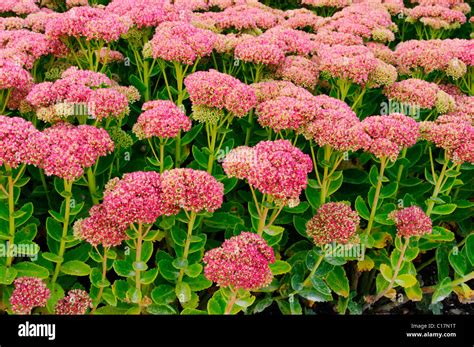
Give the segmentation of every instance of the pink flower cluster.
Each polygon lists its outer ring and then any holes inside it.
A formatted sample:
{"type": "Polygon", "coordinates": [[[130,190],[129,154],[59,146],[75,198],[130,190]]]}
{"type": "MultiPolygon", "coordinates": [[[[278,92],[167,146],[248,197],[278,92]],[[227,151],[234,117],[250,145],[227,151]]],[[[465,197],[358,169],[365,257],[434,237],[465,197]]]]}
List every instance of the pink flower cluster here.
{"type": "Polygon", "coordinates": [[[263,29],[263,30],[271,28],[277,25],[283,19],[281,11],[279,11],[263,5],[257,2],[247,5],[239,5],[226,8],[223,12],[207,12],[205,15],[206,18],[214,22],[216,27],[221,30],[228,29],[234,29],[240,31],[251,29],[263,29]]]}
{"type": "Polygon", "coordinates": [[[309,91],[304,88],[297,86],[291,82],[287,81],[270,80],[270,81],[261,82],[252,84],[254,90],[257,98],[258,103],[260,103],[273,99],[280,97],[290,97],[300,99],[310,99],[313,95],[309,91]]]}
{"type": "Polygon", "coordinates": [[[213,212],[221,206],[223,202],[224,190],[223,184],[219,182],[211,175],[204,171],[187,168],[165,171],[162,175],[162,198],[166,206],[168,213],[178,213],[180,208],[190,212],[194,212],[198,213],[204,210],[209,212],[213,212]]]}
{"type": "Polygon", "coordinates": [[[51,54],[57,56],[63,56],[67,50],[66,46],[61,41],[47,38],[44,34],[37,33],[26,30],[8,30],[6,31],[0,31],[0,57],[6,59],[10,59],[16,63],[19,64],[27,69],[31,69],[36,61],[42,56],[51,54]]]}
{"type": "Polygon", "coordinates": [[[201,71],[193,73],[185,78],[184,83],[190,96],[191,102],[195,105],[200,105],[212,108],[225,109],[238,117],[243,117],[255,106],[257,101],[254,90],[249,86],[241,82],[236,78],[230,75],[224,74],[212,69],[208,71],[201,71]]]}
{"type": "Polygon", "coordinates": [[[89,295],[86,291],[78,289],[73,289],[68,292],[68,295],[58,301],[55,307],[55,314],[60,315],[82,315],[86,314],[88,308],[92,308],[92,301],[89,295]]]}
{"type": "Polygon", "coordinates": [[[392,211],[389,215],[389,219],[393,220],[397,228],[398,235],[402,237],[421,236],[432,233],[432,222],[429,216],[427,216],[421,208],[417,206],[412,206],[404,209],[392,211]]]}
{"type": "Polygon", "coordinates": [[[15,169],[19,164],[38,164],[38,157],[40,153],[34,149],[36,148],[36,143],[40,137],[40,133],[31,122],[24,120],[23,118],[2,116],[0,114],[0,165],[6,164],[15,169]]]}
{"type": "Polygon", "coordinates": [[[242,179],[246,179],[251,186],[257,189],[264,194],[268,194],[278,201],[276,202],[284,205],[288,204],[294,206],[298,204],[301,191],[306,188],[307,182],[307,174],[312,171],[312,162],[310,157],[286,140],[279,140],[275,141],[262,141],[252,148],[246,147],[238,147],[230,151],[224,160],[223,165],[224,170],[227,176],[242,179]]]}
{"type": "Polygon", "coordinates": [[[474,128],[472,125],[472,112],[470,117],[465,114],[444,115],[439,117],[433,122],[422,122],[420,125],[422,138],[433,143],[438,147],[443,148],[446,152],[449,158],[456,164],[461,164],[465,162],[474,163],[474,128]]]}
{"type": "Polygon", "coordinates": [[[18,15],[23,15],[38,12],[40,9],[37,4],[37,0],[3,0],[0,4],[0,13],[5,13],[12,12],[18,15]]]}
{"type": "Polygon", "coordinates": [[[37,143],[38,147],[37,150],[41,155],[39,166],[43,169],[46,175],[53,175],[63,179],[73,181],[81,177],[84,173],[84,169],[90,167],[95,164],[99,157],[104,156],[110,153],[114,150],[114,144],[106,130],[87,125],[83,125],[75,126],[68,123],[58,123],[52,127],[45,129],[42,133],[41,139],[37,143]]]}
{"type": "Polygon", "coordinates": [[[312,7],[328,7],[343,8],[347,6],[351,5],[352,1],[350,0],[303,0],[300,2],[304,5],[308,5],[312,7]]]}
{"type": "Polygon", "coordinates": [[[365,137],[361,141],[365,142],[363,147],[365,151],[369,152],[378,158],[387,157],[392,161],[396,160],[401,149],[413,146],[417,141],[420,136],[420,131],[419,124],[413,119],[402,114],[393,113],[389,115],[371,116],[364,119],[361,124],[362,128],[365,133],[365,137]]]}
{"type": "Polygon", "coordinates": [[[436,70],[445,72],[450,76],[456,79],[463,76],[467,70],[467,66],[474,66],[474,53],[469,53],[474,48],[473,44],[470,40],[452,39],[444,40],[411,40],[403,42],[397,45],[395,52],[395,56],[397,67],[400,73],[410,75],[415,73],[420,70],[427,74],[436,70]]]}
{"type": "Polygon", "coordinates": [[[116,41],[124,34],[128,31],[131,25],[131,20],[127,17],[122,17],[112,13],[103,8],[84,6],[79,7],[74,7],[67,11],[51,18],[47,22],[45,28],[46,35],[52,38],[70,37],[79,38],[83,37],[87,40],[99,40],[107,42],[116,41]]]}
{"type": "Polygon", "coordinates": [[[405,11],[407,15],[407,21],[412,22],[420,21],[421,23],[434,29],[455,29],[466,22],[466,17],[462,11],[448,8],[448,7],[437,5],[420,5],[410,9],[406,9],[405,11]]]}
{"type": "Polygon", "coordinates": [[[33,84],[33,79],[30,73],[23,68],[20,65],[9,59],[0,58],[0,91],[10,89],[11,94],[7,104],[9,108],[14,109],[18,107],[21,99],[22,99],[27,95],[33,84]]]}
{"type": "Polygon", "coordinates": [[[10,297],[10,303],[13,313],[24,315],[31,314],[32,309],[36,307],[44,307],[46,304],[50,296],[50,291],[41,279],[33,277],[19,277],[14,282],[15,287],[10,297]]]}
{"type": "Polygon", "coordinates": [[[132,130],[139,139],[144,139],[153,137],[168,138],[173,138],[177,136],[180,131],[190,131],[192,124],[190,118],[185,115],[183,111],[176,106],[173,102],[166,100],[158,100],[144,103],[142,109],[144,111],[138,118],[132,130]]]}
{"type": "Polygon", "coordinates": [[[313,96],[314,112],[313,117],[303,127],[302,132],[306,138],[313,140],[321,147],[327,145],[339,152],[352,151],[356,151],[364,145],[364,136],[359,119],[347,104],[337,99],[324,95],[313,96]]]}
{"type": "Polygon", "coordinates": [[[135,223],[148,224],[154,223],[159,216],[179,213],[180,208],[198,213],[205,209],[211,213],[222,205],[224,190],[223,185],[206,172],[192,169],[174,169],[160,174],[154,171],[146,172],[141,171],[125,174],[122,179],[114,178],[108,183],[104,192],[104,198],[102,203],[93,207],[90,211],[90,217],[76,222],[74,226],[74,233],[77,238],[84,239],[93,245],[101,244],[106,247],[119,245],[127,237],[125,231],[130,225],[135,223]]]}
{"type": "Polygon", "coordinates": [[[397,82],[396,82],[391,85],[386,87],[383,92],[389,99],[394,100],[398,102],[416,106],[427,109],[435,108],[440,113],[447,113],[451,111],[455,108],[455,101],[450,95],[440,89],[437,84],[418,79],[413,78],[397,82]]]}
{"type": "Polygon", "coordinates": [[[349,33],[359,36],[365,39],[370,39],[382,42],[393,41],[395,38],[393,31],[397,29],[396,25],[391,21],[391,16],[386,7],[379,3],[372,1],[359,3],[349,6],[334,14],[322,28],[326,30],[349,33]]]}
{"type": "Polygon", "coordinates": [[[325,245],[334,242],[342,244],[346,244],[352,240],[353,240],[360,222],[360,219],[357,213],[351,209],[351,207],[341,202],[331,202],[324,204],[318,209],[316,214],[306,223],[306,229],[308,236],[312,238],[315,244],[319,246],[325,245]]]}
{"type": "Polygon", "coordinates": [[[236,58],[245,62],[273,66],[278,66],[285,58],[285,54],[282,48],[276,43],[267,38],[261,37],[255,37],[243,40],[236,45],[234,53],[236,58]]]}
{"type": "Polygon", "coordinates": [[[215,282],[221,287],[232,287],[235,289],[256,290],[265,287],[271,283],[273,276],[268,263],[275,262],[274,251],[261,236],[248,232],[244,232],[239,235],[232,237],[224,242],[221,247],[213,249],[205,253],[203,260],[205,264],[204,272],[206,277],[210,280],[215,282]]]}
{"type": "Polygon", "coordinates": [[[294,29],[305,30],[303,29],[309,28],[311,32],[316,32],[318,29],[325,21],[322,17],[317,16],[314,12],[304,8],[299,8],[301,9],[288,10],[284,12],[285,21],[281,25],[294,29]]]}
{"type": "Polygon", "coordinates": [[[26,98],[27,102],[36,108],[38,119],[48,122],[56,122],[72,116],[91,116],[99,121],[109,117],[116,118],[120,118],[129,113],[129,102],[133,102],[137,100],[136,96],[137,92],[134,87],[120,87],[113,81],[109,79],[106,75],[86,70],[79,70],[75,67],[72,67],[63,72],[62,78],[53,82],[45,82],[34,85],[26,98]]]}
{"type": "Polygon", "coordinates": [[[137,28],[150,27],[155,27],[166,21],[174,21],[179,19],[179,15],[175,10],[168,0],[113,0],[106,6],[106,11],[121,16],[127,16],[137,28]]]}
{"type": "Polygon", "coordinates": [[[317,85],[319,74],[319,68],[317,64],[313,61],[307,58],[300,56],[288,56],[275,72],[277,77],[281,78],[281,79],[290,81],[299,86],[304,87],[310,89],[314,89],[317,85]]]}
{"type": "Polygon", "coordinates": [[[177,22],[166,22],[161,24],[157,27],[154,37],[144,46],[144,55],[152,57],[156,59],[160,58],[167,61],[174,61],[189,65],[193,64],[198,59],[210,55],[217,40],[217,35],[208,30],[198,28],[188,23],[176,21],[177,22]]]}
{"type": "Polygon", "coordinates": [[[320,71],[328,75],[333,78],[337,78],[345,80],[349,80],[357,84],[364,85],[368,82],[370,74],[374,71],[378,64],[378,60],[367,47],[360,45],[349,46],[341,45],[328,46],[322,45],[313,59],[319,66],[320,71]]]}

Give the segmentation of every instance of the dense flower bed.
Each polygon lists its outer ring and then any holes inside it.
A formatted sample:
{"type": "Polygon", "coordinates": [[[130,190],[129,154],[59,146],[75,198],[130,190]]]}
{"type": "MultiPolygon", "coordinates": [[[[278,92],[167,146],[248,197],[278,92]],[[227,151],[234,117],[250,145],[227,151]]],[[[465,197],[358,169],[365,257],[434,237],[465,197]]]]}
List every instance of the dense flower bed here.
{"type": "Polygon", "coordinates": [[[453,296],[462,304],[474,301],[474,237],[472,232],[474,141],[474,46],[470,5],[462,0],[357,0],[353,1],[313,0],[262,1],[252,0],[50,0],[3,0],[0,7],[0,311],[11,314],[225,314],[273,312],[292,314],[327,312],[358,314],[376,312],[390,299],[397,305],[415,301],[420,312],[439,312],[446,297],[453,296]]]}

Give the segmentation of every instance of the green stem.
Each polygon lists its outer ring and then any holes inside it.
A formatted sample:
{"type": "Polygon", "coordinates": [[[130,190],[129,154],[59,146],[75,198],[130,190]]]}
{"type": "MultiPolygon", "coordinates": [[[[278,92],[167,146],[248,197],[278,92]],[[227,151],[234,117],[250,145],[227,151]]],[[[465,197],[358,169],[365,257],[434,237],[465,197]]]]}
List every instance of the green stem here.
{"type": "Polygon", "coordinates": [[[91,167],[87,169],[87,181],[89,190],[93,204],[95,205],[99,204],[99,201],[97,191],[97,187],[96,180],[92,167],[91,167]]]}
{"type": "MultiPolygon", "coordinates": [[[[398,188],[401,178],[404,169],[404,165],[402,164],[400,164],[398,170],[396,180],[397,188],[397,192],[395,193],[398,193],[398,188]]],[[[405,146],[402,151],[400,159],[401,158],[405,158],[407,153],[407,149],[405,146]]]]}
{"type": "Polygon", "coordinates": [[[160,139],[160,169],[160,173],[163,173],[164,171],[164,154],[165,144],[161,138],[160,139]]]}
{"type": "Polygon", "coordinates": [[[319,267],[325,256],[324,253],[318,258],[318,259],[316,262],[307,278],[304,280],[303,285],[303,286],[307,286],[311,281],[311,277],[312,278],[319,267]]]}
{"type": "Polygon", "coordinates": [[[60,247],[58,255],[61,259],[56,264],[56,265],[51,283],[53,289],[60,271],[63,260],[62,259],[64,255],[66,243],[66,239],[68,231],[70,216],[70,205],[72,194],[72,187],[73,181],[64,180],[64,192],[66,193],[65,204],[65,209],[63,226],[62,235],[60,243],[60,247]]]}
{"type": "MultiPolygon", "coordinates": [[[[143,242],[142,223],[139,223],[138,226],[138,232],[137,230],[138,235],[136,243],[136,255],[135,259],[136,263],[137,263],[141,262],[142,242],[143,242]]],[[[138,293],[142,292],[141,291],[141,270],[139,270],[135,269],[135,285],[138,293]]]]}
{"type": "Polygon", "coordinates": [[[270,208],[262,206],[263,208],[263,210],[259,218],[259,222],[257,232],[257,234],[261,236],[265,227],[266,223],[266,219],[270,208]]]}
{"type": "Polygon", "coordinates": [[[231,289],[232,294],[231,298],[230,298],[228,303],[227,303],[225,311],[225,315],[229,315],[231,312],[234,305],[237,300],[237,295],[238,295],[237,291],[235,291],[231,289]]]}
{"type": "MultiPolygon", "coordinates": [[[[187,232],[187,236],[183,253],[183,259],[187,260],[192,236],[192,233],[195,221],[197,216],[195,212],[191,212],[189,218],[187,232]]],[[[181,284],[184,274],[184,268],[181,268],[179,274],[177,284],[181,284]]]]}
{"type": "Polygon", "coordinates": [[[431,214],[435,203],[435,199],[437,198],[442,186],[442,182],[443,182],[447,167],[449,161],[446,155],[445,156],[444,163],[441,171],[436,182],[435,188],[434,189],[433,194],[427,204],[427,209],[426,213],[429,217],[431,214]]]}
{"type": "Polygon", "coordinates": [[[331,149],[328,145],[324,145],[324,159],[325,163],[323,171],[323,178],[321,183],[320,202],[321,205],[325,203],[326,202],[327,194],[327,188],[329,168],[327,165],[329,163],[331,155],[331,149]]]}
{"type": "MultiPolygon", "coordinates": [[[[9,232],[8,247],[12,247],[14,243],[15,233],[15,222],[14,213],[15,211],[14,192],[13,173],[9,165],[5,164],[6,171],[8,179],[8,206],[9,228],[9,232]]],[[[8,256],[6,262],[6,266],[9,267],[11,266],[13,260],[13,256],[9,256],[10,252],[7,252],[8,256]]]]}
{"type": "MultiPolygon", "coordinates": [[[[102,283],[105,282],[106,278],[107,264],[107,249],[104,249],[104,254],[102,258],[102,275],[101,280],[102,278],[102,283]]],[[[100,289],[99,287],[99,292],[96,299],[96,303],[92,309],[91,312],[91,314],[95,312],[97,308],[100,303],[103,292],[104,287],[101,285],[100,289]]]]}
{"type": "Polygon", "coordinates": [[[365,233],[368,237],[370,234],[374,220],[380,194],[380,193],[382,186],[382,180],[387,163],[387,157],[383,157],[379,160],[381,161],[379,177],[378,178],[375,192],[370,215],[367,228],[365,233]]]}

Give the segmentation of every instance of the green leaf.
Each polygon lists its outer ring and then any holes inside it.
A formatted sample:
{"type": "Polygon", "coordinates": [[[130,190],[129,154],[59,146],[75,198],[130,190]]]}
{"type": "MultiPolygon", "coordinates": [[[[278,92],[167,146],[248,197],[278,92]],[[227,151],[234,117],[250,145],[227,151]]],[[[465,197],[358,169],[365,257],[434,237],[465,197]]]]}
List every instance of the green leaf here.
{"type": "Polygon", "coordinates": [[[467,260],[463,253],[464,252],[459,251],[457,247],[454,247],[449,254],[449,262],[455,271],[458,275],[463,276],[465,275],[468,269],[468,267],[467,260]]]}
{"type": "Polygon", "coordinates": [[[46,268],[31,262],[21,262],[16,264],[15,263],[14,267],[17,271],[17,276],[19,277],[24,276],[31,277],[35,277],[43,279],[45,279],[49,277],[49,270],[46,268]]]}
{"type": "MultiPolygon", "coordinates": [[[[331,181],[328,188],[327,195],[329,196],[336,192],[342,185],[343,181],[343,177],[341,173],[337,179],[331,181]]],[[[339,172],[343,173],[340,171],[339,171],[339,172]]]]}
{"type": "Polygon", "coordinates": [[[306,228],[306,219],[303,218],[295,215],[294,217],[293,215],[293,224],[295,228],[300,235],[304,237],[307,237],[306,228]]]}
{"type": "Polygon", "coordinates": [[[158,262],[159,266],[160,273],[166,280],[170,281],[174,281],[178,278],[179,274],[179,270],[178,270],[172,265],[172,261],[171,261],[167,259],[164,259],[158,262]]]}
{"type": "Polygon", "coordinates": [[[474,234],[472,234],[467,237],[464,248],[465,248],[466,252],[467,259],[468,259],[472,267],[473,265],[474,267],[474,234]]]}
{"type": "Polygon", "coordinates": [[[174,242],[178,245],[183,247],[185,244],[185,243],[187,236],[186,232],[183,230],[177,225],[175,225],[171,230],[171,236],[174,242]]]}
{"type": "Polygon", "coordinates": [[[444,278],[442,282],[438,284],[435,291],[434,292],[432,298],[432,304],[434,304],[443,300],[448,296],[450,295],[452,291],[452,287],[451,280],[450,278],[444,278]]]}
{"type": "Polygon", "coordinates": [[[188,302],[191,298],[191,289],[188,283],[184,282],[183,282],[176,284],[175,291],[176,297],[177,297],[181,304],[188,302]]]}
{"type": "Polygon", "coordinates": [[[142,94],[146,92],[147,88],[146,86],[136,75],[132,74],[129,77],[129,82],[141,92],[142,94]]]}
{"type": "Polygon", "coordinates": [[[17,275],[17,270],[14,268],[8,267],[1,265],[0,266],[0,284],[10,285],[15,279],[17,275]]]}
{"type": "Polygon", "coordinates": [[[393,274],[392,270],[389,266],[385,264],[381,264],[380,267],[380,271],[384,279],[388,281],[391,281],[393,274]]]}
{"type": "Polygon", "coordinates": [[[177,314],[177,313],[176,309],[169,305],[152,304],[147,307],[146,311],[151,314],[156,315],[173,315],[177,314]]]}
{"type": "Polygon", "coordinates": [[[157,304],[164,305],[164,304],[168,304],[172,302],[176,299],[176,295],[175,290],[172,286],[165,284],[161,284],[163,285],[159,285],[152,290],[151,295],[152,300],[157,304]]]}
{"type": "Polygon", "coordinates": [[[185,281],[189,284],[192,291],[201,291],[206,289],[212,286],[212,282],[205,277],[205,276],[201,274],[195,278],[186,278],[185,281]]]}
{"type": "Polygon", "coordinates": [[[369,174],[369,180],[372,186],[375,187],[377,186],[379,173],[378,174],[378,169],[376,165],[372,165],[369,174]]]}
{"type": "Polygon", "coordinates": [[[280,260],[276,260],[273,264],[269,264],[271,270],[273,275],[279,275],[290,272],[292,267],[291,266],[290,264],[284,261],[280,260]]]}
{"type": "Polygon", "coordinates": [[[332,298],[333,299],[331,294],[324,293],[314,288],[305,288],[297,292],[299,295],[308,300],[316,302],[323,302],[332,301],[332,298]]]}
{"type": "Polygon", "coordinates": [[[423,296],[423,295],[422,291],[418,282],[413,286],[412,287],[408,287],[404,289],[407,296],[411,301],[421,301],[423,296]]]}
{"type": "Polygon", "coordinates": [[[391,183],[381,188],[380,196],[383,198],[387,198],[390,197],[396,193],[398,189],[398,184],[394,182],[391,183]]]}
{"type": "Polygon", "coordinates": [[[207,308],[209,314],[219,315],[223,315],[225,312],[226,305],[227,305],[225,300],[222,295],[221,291],[220,290],[216,292],[215,292],[211,299],[208,301],[207,308]]]}
{"type": "Polygon", "coordinates": [[[311,206],[315,209],[319,208],[320,204],[320,191],[316,189],[309,187],[307,187],[305,191],[305,194],[307,199],[311,206]]]}
{"type": "Polygon", "coordinates": [[[140,283],[145,285],[150,284],[155,280],[158,274],[158,268],[155,268],[151,269],[142,273],[141,272],[140,283]]]}
{"type": "Polygon", "coordinates": [[[15,215],[15,227],[17,227],[17,228],[25,223],[30,219],[33,214],[34,209],[33,205],[31,202],[24,204],[19,210],[14,213],[21,212],[21,215],[15,215]]]}
{"type": "Polygon", "coordinates": [[[204,168],[207,168],[208,163],[208,159],[207,155],[202,152],[196,145],[193,145],[192,148],[192,153],[194,158],[199,165],[204,168]]]}
{"type": "Polygon", "coordinates": [[[432,211],[432,214],[443,215],[447,215],[453,213],[457,206],[456,204],[445,204],[443,205],[439,205],[434,207],[432,211]]]}
{"type": "Polygon", "coordinates": [[[62,237],[62,226],[57,220],[50,217],[48,217],[46,221],[46,228],[48,236],[49,236],[54,240],[60,242],[62,237]]]}
{"type": "Polygon", "coordinates": [[[368,208],[364,200],[361,196],[358,196],[355,201],[355,207],[357,212],[363,219],[368,220],[369,220],[370,217],[370,213],[368,208]]]}
{"type": "Polygon", "coordinates": [[[340,266],[337,266],[327,275],[326,280],[327,285],[337,294],[344,297],[349,297],[349,293],[350,291],[349,286],[349,282],[345,272],[344,268],[340,266]]]}
{"type": "Polygon", "coordinates": [[[274,236],[279,235],[284,232],[285,229],[284,228],[279,226],[272,225],[263,229],[263,231],[267,234],[271,236],[274,236]]]}
{"type": "Polygon", "coordinates": [[[291,315],[301,315],[302,313],[302,308],[298,298],[295,298],[294,295],[290,295],[288,299],[291,315]]]}
{"type": "Polygon", "coordinates": [[[192,142],[198,134],[200,134],[203,127],[203,124],[201,123],[196,125],[192,128],[192,129],[183,136],[181,140],[181,145],[186,145],[192,142]]]}
{"type": "Polygon", "coordinates": [[[449,275],[449,260],[448,262],[449,251],[448,247],[444,246],[436,249],[436,254],[435,254],[437,266],[437,270],[438,280],[440,283],[445,277],[446,279],[449,275]]]}
{"type": "Polygon", "coordinates": [[[91,272],[89,277],[92,285],[98,288],[104,288],[110,286],[110,283],[107,279],[103,280],[102,279],[102,275],[101,270],[100,270],[97,268],[93,268],[91,272]]]}
{"type": "Polygon", "coordinates": [[[79,276],[86,276],[90,274],[91,270],[90,266],[83,262],[75,260],[73,260],[62,264],[61,268],[61,272],[62,272],[68,275],[79,276]]]}
{"type": "Polygon", "coordinates": [[[215,212],[211,218],[204,219],[204,224],[212,228],[222,229],[223,230],[228,229],[232,229],[238,224],[244,224],[244,221],[238,216],[228,212],[215,212]]]}
{"type": "Polygon", "coordinates": [[[414,286],[417,282],[417,280],[415,276],[410,274],[401,274],[396,278],[395,283],[396,283],[404,288],[406,288],[414,286]]]}
{"type": "Polygon", "coordinates": [[[184,271],[186,275],[192,278],[194,278],[201,274],[203,267],[201,264],[197,263],[191,265],[186,267],[184,271]]]}

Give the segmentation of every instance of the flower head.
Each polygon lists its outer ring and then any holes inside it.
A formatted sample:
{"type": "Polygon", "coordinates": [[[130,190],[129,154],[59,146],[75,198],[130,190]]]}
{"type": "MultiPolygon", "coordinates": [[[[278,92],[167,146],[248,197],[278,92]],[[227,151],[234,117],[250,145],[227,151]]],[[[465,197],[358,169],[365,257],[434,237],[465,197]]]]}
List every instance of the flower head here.
{"type": "Polygon", "coordinates": [[[73,289],[68,292],[68,295],[58,301],[55,308],[55,313],[59,315],[84,315],[88,308],[92,308],[92,301],[89,295],[86,291],[78,289],[73,289]]]}
{"type": "Polygon", "coordinates": [[[177,136],[181,130],[188,131],[191,129],[192,122],[173,102],[166,100],[159,100],[145,103],[142,108],[144,111],[138,118],[137,122],[133,127],[133,131],[138,138],[142,139],[154,137],[167,138],[173,138],[177,136]]]}
{"type": "Polygon", "coordinates": [[[355,234],[360,221],[359,215],[343,202],[330,202],[322,205],[318,210],[315,216],[307,222],[306,226],[307,234],[314,240],[315,244],[320,246],[334,242],[344,244],[349,243],[355,234]]]}
{"type": "Polygon", "coordinates": [[[273,276],[269,264],[275,261],[273,250],[262,237],[256,234],[248,232],[244,232],[227,240],[218,248],[213,249],[205,253],[203,260],[205,264],[204,272],[206,277],[215,282],[221,287],[231,286],[236,289],[255,290],[265,287],[271,283],[273,276]]]}
{"type": "Polygon", "coordinates": [[[40,278],[30,277],[19,277],[14,282],[15,287],[10,298],[10,302],[13,313],[25,315],[26,314],[31,314],[31,310],[36,307],[44,307],[50,296],[50,291],[45,284],[40,278]]]}
{"type": "Polygon", "coordinates": [[[181,209],[198,213],[204,210],[212,212],[221,207],[223,202],[224,188],[223,184],[219,182],[211,175],[204,171],[187,168],[165,171],[162,175],[162,200],[168,210],[176,213],[181,209]]]}
{"type": "Polygon", "coordinates": [[[389,218],[395,222],[399,236],[409,237],[414,236],[420,236],[431,233],[432,229],[432,222],[429,216],[427,216],[421,208],[417,206],[413,206],[403,209],[394,211],[389,214],[389,218]]]}

